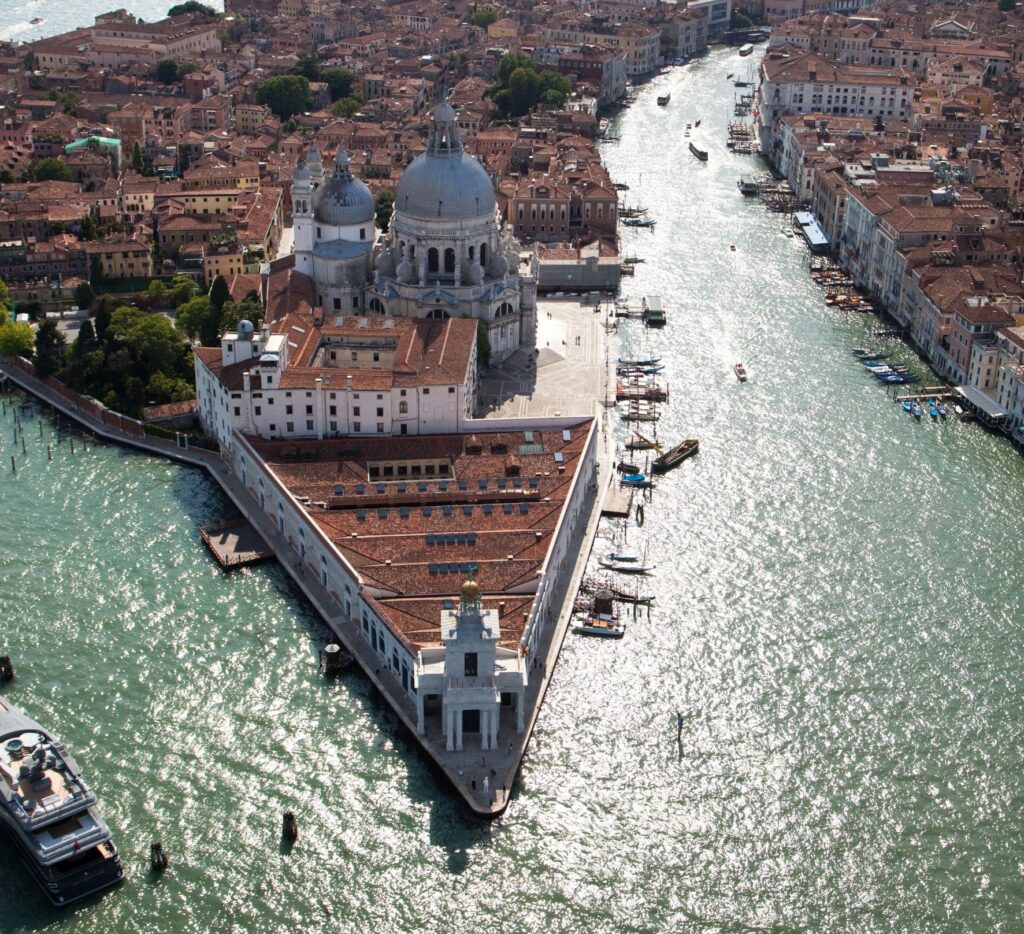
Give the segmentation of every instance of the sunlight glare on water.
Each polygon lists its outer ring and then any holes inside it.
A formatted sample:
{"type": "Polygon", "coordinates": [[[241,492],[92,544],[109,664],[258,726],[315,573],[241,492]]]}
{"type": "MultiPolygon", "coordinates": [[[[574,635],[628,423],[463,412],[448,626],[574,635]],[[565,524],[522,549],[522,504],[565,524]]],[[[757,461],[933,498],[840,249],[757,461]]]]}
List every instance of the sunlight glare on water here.
{"type": "MultiPolygon", "coordinates": [[[[659,482],[642,530],[630,522],[626,541],[659,566],[643,586],[657,593],[656,609],[633,620],[619,644],[569,635],[509,812],[490,827],[470,819],[436,780],[359,673],[325,684],[316,670],[322,628],[273,563],[225,576],[204,553],[197,529],[230,514],[221,493],[196,471],[101,445],[70,455],[66,440],[47,464],[53,423],[24,415],[29,456],[0,474],[4,538],[0,575],[4,644],[20,676],[4,692],[67,742],[97,791],[126,863],[127,885],[70,911],[53,912],[8,851],[0,853],[0,929],[23,932],[53,925],[74,932],[533,930],[602,932],[775,929],[846,931],[1017,930],[1024,915],[1019,808],[1023,799],[1021,460],[1007,442],[971,425],[910,421],[854,363],[849,347],[869,342],[873,319],[834,312],[808,277],[804,248],[779,232],[784,219],[738,193],[735,179],[755,166],[723,148],[734,89],[724,76],[747,66],[727,49],[653,80],[614,126],[621,140],[602,149],[615,179],[659,221],[654,232],[625,230],[623,251],[644,257],[626,295],[661,294],[670,324],[648,338],[635,322],[622,327],[627,352],[663,354],[672,398],[657,429],[662,440],[699,436],[701,453],[659,482]],[[279,849],[280,815],[287,808],[298,812],[301,839],[289,854],[279,849]],[[158,882],[147,875],[148,843],[160,838],[172,867],[158,882]],[[687,152],[684,127],[700,117],[694,137],[712,156],[702,165],[687,152]],[[743,386],[731,372],[738,359],[751,371],[743,386]],[[673,94],[667,109],[654,104],[665,88],[673,94]]],[[[0,466],[15,452],[10,414],[0,421],[0,466]]],[[[621,543],[621,527],[608,524],[597,549],[621,543]]],[[[907,349],[891,344],[899,359],[920,366],[907,349]]]]}

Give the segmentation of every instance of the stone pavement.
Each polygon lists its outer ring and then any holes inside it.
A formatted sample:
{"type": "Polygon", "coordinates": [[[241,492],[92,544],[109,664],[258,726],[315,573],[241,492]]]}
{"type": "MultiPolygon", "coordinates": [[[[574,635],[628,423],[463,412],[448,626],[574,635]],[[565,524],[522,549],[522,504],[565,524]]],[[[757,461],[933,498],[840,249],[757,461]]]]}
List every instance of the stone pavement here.
{"type": "Polygon", "coordinates": [[[614,393],[607,329],[608,309],[581,305],[578,298],[542,299],[538,303],[537,353],[533,355],[521,349],[500,365],[486,370],[481,375],[477,415],[481,417],[515,417],[595,414],[595,402],[609,402],[609,392],[614,393]]]}

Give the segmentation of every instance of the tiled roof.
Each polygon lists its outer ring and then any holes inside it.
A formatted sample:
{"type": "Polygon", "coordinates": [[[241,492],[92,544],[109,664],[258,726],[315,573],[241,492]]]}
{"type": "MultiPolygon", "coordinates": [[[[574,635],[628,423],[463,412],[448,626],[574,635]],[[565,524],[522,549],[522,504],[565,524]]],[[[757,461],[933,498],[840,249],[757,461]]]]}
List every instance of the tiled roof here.
{"type": "Polygon", "coordinates": [[[378,596],[375,600],[392,626],[414,647],[439,644],[442,602],[455,595],[469,567],[483,589],[488,606],[502,606],[502,643],[513,647],[520,639],[536,586],[582,455],[593,420],[583,419],[568,430],[478,433],[474,436],[448,435],[383,438],[348,438],[314,442],[248,439],[291,493],[307,505],[308,514],[378,596]],[[369,462],[421,462],[432,459],[451,463],[448,476],[369,479],[369,462]],[[519,476],[508,476],[510,469],[518,469],[519,476]]]}

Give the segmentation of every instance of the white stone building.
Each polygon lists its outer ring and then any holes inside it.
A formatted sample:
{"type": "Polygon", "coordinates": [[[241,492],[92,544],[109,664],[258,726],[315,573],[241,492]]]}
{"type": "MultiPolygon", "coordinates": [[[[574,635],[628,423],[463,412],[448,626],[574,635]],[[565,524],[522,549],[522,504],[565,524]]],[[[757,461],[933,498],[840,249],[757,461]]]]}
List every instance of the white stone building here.
{"type": "Polygon", "coordinates": [[[496,210],[494,186],[479,160],[462,150],[454,110],[445,102],[434,108],[428,149],[408,166],[397,186],[394,211],[386,244],[377,257],[375,282],[366,295],[370,313],[437,319],[471,317],[485,324],[492,360],[501,361],[521,347],[534,349],[536,336],[536,261],[533,253],[520,256],[517,243],[501,227],[496,210]]]}

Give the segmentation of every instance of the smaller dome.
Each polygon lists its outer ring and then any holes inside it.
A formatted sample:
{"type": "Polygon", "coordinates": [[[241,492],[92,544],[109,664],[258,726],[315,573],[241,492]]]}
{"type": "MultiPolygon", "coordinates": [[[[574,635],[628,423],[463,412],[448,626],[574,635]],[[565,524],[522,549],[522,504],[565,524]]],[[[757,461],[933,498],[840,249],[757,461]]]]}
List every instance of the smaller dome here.
{"type": "Polygon", "coordinates": [[[305,161],[300,161],[296,168],[293,177],[293,187],[301,187],[309,184],[311,174],[308,166],[305,161]]]}
{"type": "Polygon", "coordinates": [[[371,222],[375,219],[376,207],[372,193],[365,183],[354,177],[349,167],[348,157],[343,148],[339,148],[335,161],[334,171],[324,184],[318,188],[314,197],[314,212],[316,219],[322,223],[337,226],[351,226],[371,222]]]}
{"type": "Polygon", "coordinates": [[[472,580],[466,580],[463,584],[460,589],[461,600],[465,603],[474,603],[479,602],[481,595],[481,590],[478,584],[472,580]]]}

